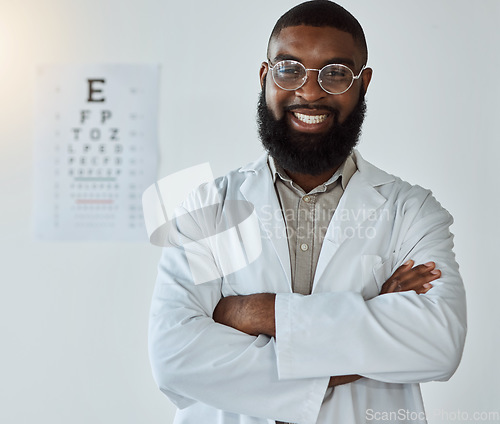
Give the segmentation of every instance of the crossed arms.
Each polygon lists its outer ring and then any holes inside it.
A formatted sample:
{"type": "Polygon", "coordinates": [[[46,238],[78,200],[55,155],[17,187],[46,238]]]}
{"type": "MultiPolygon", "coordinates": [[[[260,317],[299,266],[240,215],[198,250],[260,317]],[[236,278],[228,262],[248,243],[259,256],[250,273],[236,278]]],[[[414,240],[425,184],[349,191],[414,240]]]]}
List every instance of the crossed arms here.
{"type": "MultiPolygon", "coordinates": [[[[214,321],[231,327],[250,335],[257,336],[261,334],[276,338],[275,313],[275,301],[276,295],[271,293],[260,293],[246,296],[230,296],[221,299],[214,311],[213,316],[214,321]]],[[[402,292],[413,290],[418,294],[424,294],[432,288],[431,282],[441,277],[441,272],[435,268],[435,262],[414,266],[414,260],[409,260],[398,268],[382,287],[380,295],[389,293],[402,292]]],[[[350,383],[360,379],[360,375],[355,374],[351,375],[334,376],[330,377],[329,387],[350,383]]]]}

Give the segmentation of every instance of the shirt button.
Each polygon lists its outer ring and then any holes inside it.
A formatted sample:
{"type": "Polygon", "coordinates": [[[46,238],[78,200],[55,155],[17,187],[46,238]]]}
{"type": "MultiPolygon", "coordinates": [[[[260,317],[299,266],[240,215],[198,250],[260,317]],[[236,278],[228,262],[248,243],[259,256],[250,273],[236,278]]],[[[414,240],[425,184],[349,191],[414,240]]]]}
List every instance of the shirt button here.
{"type": "Polygon", "coordinates": [[[311,200],[310,196],[307,195],[302,198],[304,201],[304,202],[309,203],[311,200]]]}
{"type": "Polygon", "coordinates": [[[301,250],[305,252],[305,250],[306,252],[309,248],[308,244],[304,243],[300,245],[301,250]]]}

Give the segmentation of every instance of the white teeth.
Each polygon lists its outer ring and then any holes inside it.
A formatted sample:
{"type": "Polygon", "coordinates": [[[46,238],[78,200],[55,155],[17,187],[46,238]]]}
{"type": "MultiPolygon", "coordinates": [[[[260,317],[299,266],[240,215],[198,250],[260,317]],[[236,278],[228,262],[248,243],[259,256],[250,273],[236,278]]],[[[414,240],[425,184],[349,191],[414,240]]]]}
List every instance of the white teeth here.
{"type": "Polygon", "coordinates": [[[301,121],[307,124],[317,124],[322,122],[326,119],[328,115],[308,115],[294,112],[294,116],[301,121]]]}

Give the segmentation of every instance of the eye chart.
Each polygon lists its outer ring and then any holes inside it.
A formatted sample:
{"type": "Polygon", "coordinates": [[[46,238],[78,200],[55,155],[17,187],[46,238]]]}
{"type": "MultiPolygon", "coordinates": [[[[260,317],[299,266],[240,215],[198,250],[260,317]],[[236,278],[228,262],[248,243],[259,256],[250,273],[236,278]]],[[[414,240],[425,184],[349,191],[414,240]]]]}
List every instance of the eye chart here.
{"type": "Polygon", "coordinates": [[[37,69],[35,115],[35,236],[41,240],[147,241],[141,202],[142,192],[157,179],[157,128],[159,77],[159,66],[149,65],[53,65],[41,66],[37,69]]]}

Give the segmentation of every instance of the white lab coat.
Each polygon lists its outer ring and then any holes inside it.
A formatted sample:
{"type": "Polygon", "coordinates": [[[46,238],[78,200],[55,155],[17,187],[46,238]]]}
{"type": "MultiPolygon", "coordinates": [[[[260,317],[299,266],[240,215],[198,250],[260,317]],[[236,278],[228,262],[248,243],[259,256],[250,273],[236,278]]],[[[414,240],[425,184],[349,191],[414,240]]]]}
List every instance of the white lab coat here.
{"type": "MultiPolygon", "coordinates": [[[[389,422],[425,422],[423,404],[418,383],[434,380],[446,381],[454,373],[461,359],[466,330],[465,291],[452,250],[451,217],[427,190],[407,183],[372,166],[355,151],[358,169],[349,182],[331,221],[323,243],[310,297],[292,293],[289,255],[283,220],[265,155],[253,163],[217,180],[215,186],[204,185],[189,196],[185,203],[187,211],[209,204],[214,186],[223,199],[246,200],[254,205],[261,232],[262,252],[256,260],[240,270],[203,284],[193,284],[185,246],[164,248],[151,309],[149,336],[150,358],[155,379],[160,388],[179,409],[174,422],[178,424],[218,423],[267,424],[277,420],[302,424],[389,422]],[[259,292],[276,292],[276,339],[263,335],[254,337],[214,322],[211,315],[221,296],[250,294],[259,292]],[[434,260],[443,275],[426,295],[417,295],[414,291],[379,295],[382,285],[400,265],[411,258],[418,264],[434,260]],[[353,383],[327,389],[329,376],[359,374],[365,377],[353,383]]],[[[209,267],[216,267],[217,257],[200,243],[197,254],[209,267]]]]}

